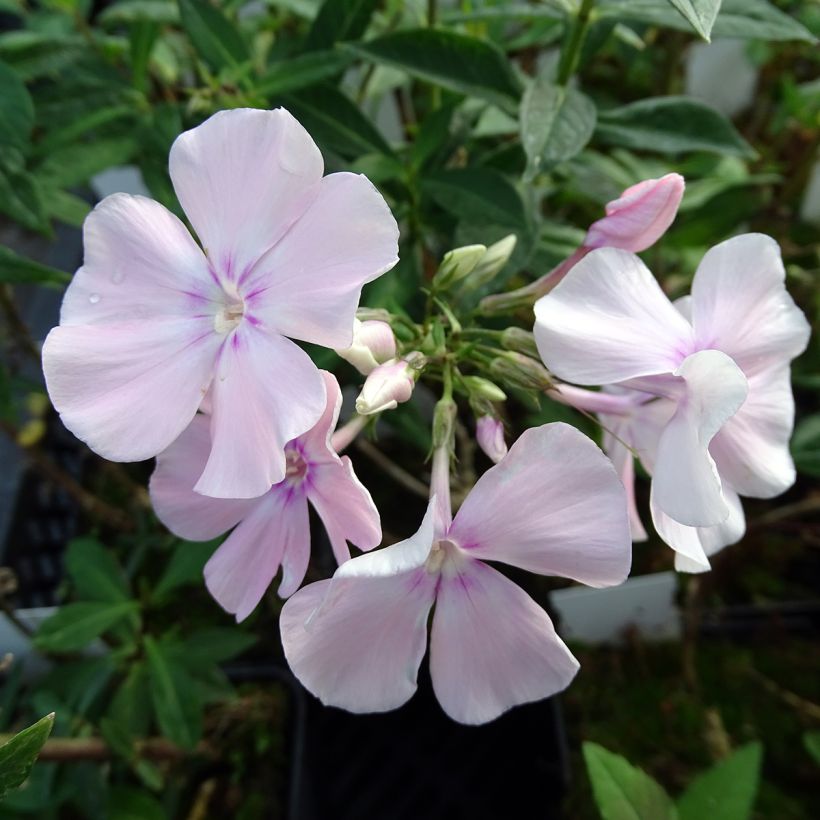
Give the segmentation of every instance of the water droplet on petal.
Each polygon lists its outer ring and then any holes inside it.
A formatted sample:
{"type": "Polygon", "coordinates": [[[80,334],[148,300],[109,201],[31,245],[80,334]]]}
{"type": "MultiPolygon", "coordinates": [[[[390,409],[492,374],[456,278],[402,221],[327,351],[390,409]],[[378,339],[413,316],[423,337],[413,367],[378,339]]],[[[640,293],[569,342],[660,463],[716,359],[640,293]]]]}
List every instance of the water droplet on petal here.
{"type": "Polygon", "coordinates": [[[92,304],[98,304],[101,298],[99,294],[97,293],[92,293],[89,297],[89,302],[92,304]]]}

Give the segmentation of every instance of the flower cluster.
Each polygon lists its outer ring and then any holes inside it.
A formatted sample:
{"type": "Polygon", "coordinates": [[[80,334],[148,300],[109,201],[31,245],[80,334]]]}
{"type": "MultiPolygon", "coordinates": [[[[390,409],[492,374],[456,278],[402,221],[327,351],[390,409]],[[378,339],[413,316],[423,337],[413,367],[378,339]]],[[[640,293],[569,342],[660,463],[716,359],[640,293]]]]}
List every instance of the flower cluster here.
{"type": "Polygon", "coordinates": [[[158,518],[174,533],[191,541],[227,536],[204,568],[205,584],[218,603],[239,621],[250,616],[281,569],[281,639],[290,667],[307,688],[325,702],[358,712],[394,709],[412,696],[429,633],[431,678],[446,714],[463,723],[484,723],[518,704],[551,695],[569,685],[579,666],[541,607],[488,561],[599,587],[621,584],[630,571],[632,538],[645,536],[634,502],[633,449],[652,476],[652,518],[661,536],[676,550],[679,570],[708,569],[708,556],[743,534],[739,494],[769,498],[795,479],[787,447],[793,419],[788,364],[806,345],[808,325],[786,292],[778,248],[758,234],[734,238],[708,252],[694,279],[692,297],[672,304],[635,253],[649,247],[670,226],[684,191],[677,174],[633,185],[592,225],[582,246],[556,269],[517,293],[492,295],[465,311],[469,318],[535,304],[535,332],[462,326],[457,307],[492,280],[514,252],[515,238],[450,251],[431,280],[426,317],[419,323],[381,311],[357,311],[362,287],[397,263],[398,227],[384,199],[365,177],[347,173],[323,174],[323,159],[309,135],[286,110],[221,112],[178,138],[170,153],[170,178],[199,244],[181,220],[153,200],[116,194],[100,203],[84,224],[85,258],[65,295],[60,324],[47,338],[42,357],[49,393],[66,426],[98,453],[115,461],[158,459],[149,490],[158,518]],[[373,417],[409,400],[419,379],[428,377],[443,390],[432,419],[433,445],[429,508],[416,535],[383,548],[379,512],[342,451],[373,417]],[[508,389],[551,398],[600,414],[606,454],[576,429],[560,422],[526,430],[508,450],[501,410],[508,389]],[[455,396],[466,398],[475,418],[477,443],[494,464],[477,480],[453,517],[450,476],[458,409],[455,396]],[[332,348],[366,378],[349,422],[336,431],[342,400],[337,378],[317,367],[296,340],[332,348]],[[332,578],[302,586],[310,559],[309,505],[319,514],[339,566],[332,578]],[[604,387],[599,393],[555,381],[604,387]],[[349,542],[367,554],[351,558],[349,542]]]}

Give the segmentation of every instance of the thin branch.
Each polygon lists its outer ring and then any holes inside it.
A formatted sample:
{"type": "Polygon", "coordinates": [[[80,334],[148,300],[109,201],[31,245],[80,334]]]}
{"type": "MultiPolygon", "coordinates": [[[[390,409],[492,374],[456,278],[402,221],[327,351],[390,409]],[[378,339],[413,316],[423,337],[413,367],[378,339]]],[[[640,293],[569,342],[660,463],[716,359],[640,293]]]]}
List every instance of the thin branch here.
{"type": "Polygon", "coordinates": [[[428,486],[410,474],[386,456],[376,447],[365,439],[357,439],[354,444],[359,451],[387,473],[391,478],[406,489],[427,500],[429,491],[428,486]]]}
{"type": "MultiPolygon", "coordinates": [[[[83,760],[104,761],[117,757],[103,738],[96,737],[85,738],[51,738],[46,741],[38,756],[39,761],[78,761],[83,760]]],[[[186,750],[163,737],[153,737],[135,742],[134,750],[136,757],[158,761],[178,761],[194,756],[216,758],[218,753],[207,743],[202,741],[192,750],[186,750]]],[[[0,746],[9,741],[15,735],[11,734],[0,734],[0,746]]]]}

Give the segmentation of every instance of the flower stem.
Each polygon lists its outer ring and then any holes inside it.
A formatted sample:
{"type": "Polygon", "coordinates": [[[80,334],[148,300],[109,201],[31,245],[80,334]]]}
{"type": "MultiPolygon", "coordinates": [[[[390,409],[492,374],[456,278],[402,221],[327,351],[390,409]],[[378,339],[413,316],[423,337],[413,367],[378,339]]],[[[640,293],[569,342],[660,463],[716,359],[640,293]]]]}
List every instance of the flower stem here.
{"type": "Polygon", "coordinates": [[[548,397],[562,404],[581,410],[593,413],[603,413],[613,415],[629,415],[635,408],[637,403],[634,397],[593,391],[565,384],[561,384],[544,391],[548,397]]]}
{"type": "Polygon", "coordinates": [[[566,86],[576,71],[580,57],[581,50],[586,36],[594,0],[582,0],[578,14],[574,21],[565,45],[562,49],[558,70],[557,81],[559,85],[566,86]]]}

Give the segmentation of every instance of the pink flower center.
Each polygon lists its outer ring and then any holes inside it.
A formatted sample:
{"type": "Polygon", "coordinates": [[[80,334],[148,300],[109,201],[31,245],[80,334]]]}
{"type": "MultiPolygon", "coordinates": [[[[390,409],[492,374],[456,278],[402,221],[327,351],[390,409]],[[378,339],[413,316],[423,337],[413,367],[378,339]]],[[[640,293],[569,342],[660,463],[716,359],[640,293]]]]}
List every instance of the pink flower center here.
{"type": "Polygon", "coordinates": [[[431,574],[436,574],[443,573],[446,575],[452,575],[457,574],[459,566],[463,563],[464,559],[463,553],[455,543],[446,538],[435,541],[425,564],[426,571],[431,574]]]}
{"type": "Polygon", "coordinates": [[[220,334],[228,334],[239,325],[245,314],[245,303],[233,284],[223,285],[223,301],[214,317],[214,330],[220,334]]]}
{"type": "Polygon", "coordinates": [[[309,469],[309,465],[300,452],[296,448],[289,447],[285,449],[286,463],[285,481],[288,481],[291,485],[296,486],[300,485],[305,479],[309,469]]]}

